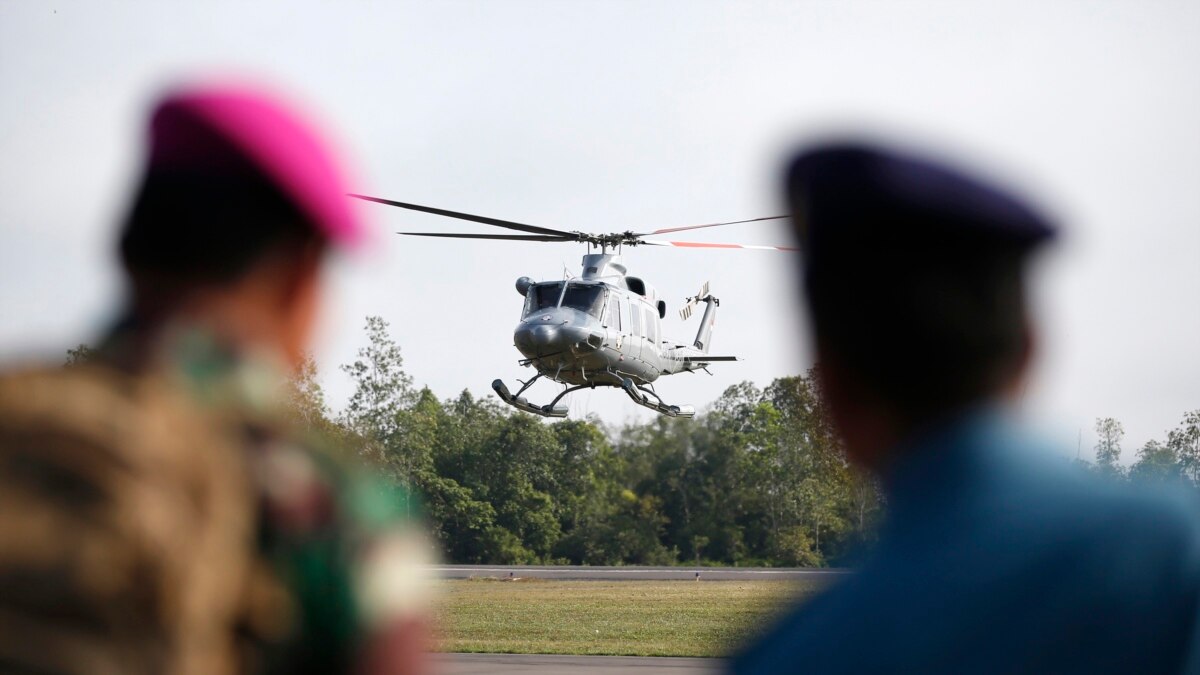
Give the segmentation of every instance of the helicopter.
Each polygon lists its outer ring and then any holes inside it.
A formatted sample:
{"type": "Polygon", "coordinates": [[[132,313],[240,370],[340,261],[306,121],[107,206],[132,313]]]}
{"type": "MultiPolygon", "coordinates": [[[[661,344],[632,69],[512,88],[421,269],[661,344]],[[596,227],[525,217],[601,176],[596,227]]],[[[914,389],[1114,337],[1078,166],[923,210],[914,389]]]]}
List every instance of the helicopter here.
{"type": "Polygon", "coordinates": [[[581,275],[557,281],[536,282],[526,275],[515,280],[516,291],[525,299],[520,320],[513,333],[514,345],[523,357],[518,364],[537,370],[514,394],[500,378],[491,383],[497,397],[518,410],[546,417],[566,418],[569,408],[560,402],[571,392],[600,387],[619,387],[637,404],[666,416],[688,418],[695,416],[694,405],[670,405],[654,390],[654,383],[663,376],[708,369],[710,363],[738,361],[738,357],[709,353],[719,300],[711,294],[708,282],[678,310],[685,322],[701,303],[704,308],[698,331],[689,345],[664,338],[660,321],[666,317],[667,305],[652,286],[639,277],[630,275],[620,256],[623,247],[644,245],[692,248],[747,249],[798,251],[796,247],[674,241],[644,238],[651,236],[719,226],[780,219],[789,216],[775,216],[689,226],[664,228],[642,233],[630,231],[602,235],[549,228],[352,193],[353,198],[390,206],[508,229],[522,234],[498,234],[397,232],[406,236],[539,242],[573,242],[587,244],[581,275]],[[522,395],[541,377],[562,384],[565,388],[547,404],[537,405],[522,395]]]}

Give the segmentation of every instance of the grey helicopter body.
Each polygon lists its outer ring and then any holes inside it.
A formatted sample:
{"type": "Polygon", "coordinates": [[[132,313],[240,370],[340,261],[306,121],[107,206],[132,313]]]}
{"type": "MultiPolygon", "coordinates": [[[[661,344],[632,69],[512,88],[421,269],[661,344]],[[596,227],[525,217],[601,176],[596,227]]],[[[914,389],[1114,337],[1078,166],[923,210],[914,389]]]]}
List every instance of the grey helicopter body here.
{"type": "MultiPolygon", "coordinates": [[[[706,305],[699,331],[691,344],[674,343],[664,337],[660,320],[666,317],[666,304],[646,281],[630,275],[618,256],[604,253],[584,255],[582,277],[560,281],[535,283],[526,276],[517,280],[517,291],[526,298],[521,320],[514,332],[514,344],[525,358],[521,363],[535,368],[541,376],[570,386],[563,395],[575,389],[607,386],[622,387],[636,402],[666,415],[690,417],[695,413],[691,406],[667,406],[649,386],[662,376],[703,369],[711,362],[736,360],[732,357],[708,355],[718,300],[704,290],[693,299],[706,305]]],[[[520,396],[532,380],[514,397],[503,383],[497,379],[492,386],[501,398],[516,408],[548,416],[565,416],[565,407],[555,407],[562,394],[547,406],[533,406],[520,396]]]]}
{"type": "Polygon", "coordinates": [[[690,344],[671,341],[663,335],[661,320],[666,317],[667,304],[641,277],[631,276],[617,253],[624,246],[646,245],[713,248],[744,248],[791,251],[790,247],[712,244],[644,239],[647,235],[774,219],[782,216],[657,230],[650,233],[628,232],[604,235],[564,231],[360,195],[350,195],[368,201],[520,231],[525,234],[461,234],[401,232],[410,236],[551,242],[579,242],[601,251],[584,255],[580,276],[556,281],[537,282],[526,276],[517,280],[516,289],[525,302],[513,336],[514,345],[524,357],[519,364],[537,370],[514,394],[500,378],[493,381],[492,388],[504,402],[522,411],[549,417],[566,417],[569,408],[559,402],[573,391],[602,387],[619,387],[636,403],[670,417],[693,417],[694,406],[668,404],[654,391],[654,383],[663,376],[706,369],[710,363],[739,359],[709,354],[719,300],[710,294],[707,283],[679,310],[685,322],[699,304],[705,305],[698,331],[690,344]],[[562,384],[565,388],[547,404],[537,406],[523,395],[541,377],[562,384]]]}

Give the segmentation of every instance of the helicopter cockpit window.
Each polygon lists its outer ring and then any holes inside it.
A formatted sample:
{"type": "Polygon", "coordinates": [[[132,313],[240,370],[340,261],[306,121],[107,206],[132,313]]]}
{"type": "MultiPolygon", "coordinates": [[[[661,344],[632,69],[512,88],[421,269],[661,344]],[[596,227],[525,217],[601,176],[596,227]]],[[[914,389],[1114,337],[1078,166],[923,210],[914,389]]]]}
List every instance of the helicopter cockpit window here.
{"type": "Polygon", "coordinates": [[[543,309],[557,306],[559,298],[562,292],[562,283],[550,283],[548,284],[540,284],[533,286],[530,290],[530,300],[527,313],[543,309]]]}
{"type": "Polygon", "coordinates": [[[562,306],[577,309],[599,318],[603,307],[604,295],[602,287],[597,285],[569,284],[563,299],[562,306]]]}

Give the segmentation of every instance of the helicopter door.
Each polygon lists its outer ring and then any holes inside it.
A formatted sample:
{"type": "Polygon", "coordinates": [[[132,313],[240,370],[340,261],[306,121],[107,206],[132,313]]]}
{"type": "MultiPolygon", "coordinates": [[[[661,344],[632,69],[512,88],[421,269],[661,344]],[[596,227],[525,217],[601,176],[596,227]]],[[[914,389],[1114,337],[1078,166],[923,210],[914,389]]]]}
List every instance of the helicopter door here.
{"type": "Polygon", "coordinates": [[[659,334],[658,315],[652,308],[642,306],[643,316],[644,333],[646,338],[644,345],[642,358],[655,369],[661,369],[661,362],[659,356],[659,343],[658,345],[659,334]]]}
{"type": "Polygon", "coordinates": [[[620,350],[625,340],[621,330],[621,319],[618,299],[616,295],[610,293],[606,305],[603,324],[608,330],[616,349],[620,350]]]}
{"type": "Polygon", "coordinates": [[[636,350],[636,355],[644,361],[648,360],[650,354],[649,343],[649,338],[651,327],[647,320],[647,314],[643,304],[635,301],[631,307],[631,311],[633,322],[634,341],[637,345],[636,350]]]}
{"type": "Polygon", "coordinates": [[[640,342],[637,336],[638,332],[636,321],[636,307],[631,306],[630,300],[624,297],[620,299],[621,315],[621,331],[624,337],[624,344],[622,351],[625,355],[640,359],[640,342]]]}
{"type": "Polygon", "coordinates": [[[631,319],[630,325],[628,331],[630,335],[628,353],[637,358],[641,358],[642,339],[641,338],[641,318],[639,308],[635,302],[629,303],[629,315],[631,319]]]}

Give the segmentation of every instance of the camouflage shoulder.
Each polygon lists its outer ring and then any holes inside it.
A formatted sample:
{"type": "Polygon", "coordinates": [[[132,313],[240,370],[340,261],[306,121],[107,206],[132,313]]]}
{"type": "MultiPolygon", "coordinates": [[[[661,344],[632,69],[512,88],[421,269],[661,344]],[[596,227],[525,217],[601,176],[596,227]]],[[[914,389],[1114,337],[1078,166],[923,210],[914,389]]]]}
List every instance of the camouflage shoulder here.
{"type": "MultiPolygon", "coordinates": [[[[0,413],[10,424],[17,423],[35,428],[60,429],[69,428],[76,432],[112,440],[134,437],[141,438],[150,430],[161,431],[171,426],[187,432],[177,433],[171,446],[194,447],[217,442],[217,437],[211,433],[205,417],[189,400],[162,378],[151,375],[133,375],[97,362],[71,366],[27,366],[0,372],[0,413]]],[[[169,454],[164,451],[153,453],[158,456],[169,454]]]]}
{"type": "Polygon", "coordinates": [[[251,562],[246,553],[252,533],[250,494],[241,457],[184,399],[159,379],[132,376],[104,366],[91,364],[72,367],[25,367],[0,373],[0,508],[0,585],[14,592],[0,599],[0,613],[19,606],[0,635],[0,662],[30,663],[37,672],[88,671],[109,663],[113,672],[133,672],[131,660],[149,659],[154,672],[229,672],[240,652],[229,626],[237,623],[251,562]],[[94,635],[156,635],[175,647],[164,652],[159,639],[128,644],[80,635],[67,649],[45,647],[60,644],[64,634],[36,617],[61,612],[66,601],[80,626],[89,626],[94,635]],[[43,645],[37,653],[21,651],[30,644],[43,645]],[[77,651],[85,643],[95,649],[77,651]]]}
{"type": "Polygon", "coordinates": [[[285,579],[296,606],[296,626],[287,651],[306,653],[305,660],[332,669],[346,658],[347,650],[385,621],[423,610],[428,585],[423,576],[434,559],[418,515],[416,500],[408,491],[377,474],[330,438],[289,427],[260,421],[247,431],[255,437],[250,450],[253,477],[260,490],[261,549],[281,578],[285,579]]]}
{"type": "Polygon", "coordinates": [[[129,400],[135,397],[138,386],[134,380],[112,369],[97,365],[83,365],[70,367],[27,364],[0,371],[0,408],[9,411],[21,411],[57,407],[61,408],[77,400],[84,402],[94,401],[99,405],[109,401],[129,400]],[[48,395],[64,405],[49,405],[48,395]],[[61,397],[69,397],[64,402],[61,397]]]}
{"type": "Polygon", "coordinates": [[[423,518],[423,509],[416,493],[406,488],[365,457],[363,451],[366,445],[354,438],[300,427],[284,419],[259,417],[249,422],[247,428],[262,475],[258,478],[269,498],[329,501],[340,526],[368,536],[423,518]],[[281,481],[280,476],[290,477],[281,481]]]}

